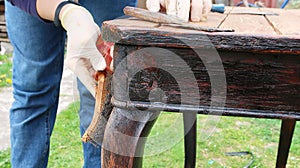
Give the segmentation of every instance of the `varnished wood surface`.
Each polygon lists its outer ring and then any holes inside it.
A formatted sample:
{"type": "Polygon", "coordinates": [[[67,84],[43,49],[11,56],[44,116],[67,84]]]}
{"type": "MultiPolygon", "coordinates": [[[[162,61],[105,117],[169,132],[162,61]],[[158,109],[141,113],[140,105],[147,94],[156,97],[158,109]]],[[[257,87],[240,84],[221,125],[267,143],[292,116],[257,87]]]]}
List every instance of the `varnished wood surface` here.
{"type": "Polygon", "coordinates": [[[210,13],[207,22],[194,23],[204,26],[223,28],[233,28],[236,32],[216,32],[210,33],[173,27],[144,21],[133,18],[103,22],[103,30],[104,38],[109,41],[118,43],[134,45],[151,45],[167,47],[187,47],[182,41],[188,43],[189,47],[202,47],[208,44],[212,44],[217,49],[235,51],[260,52],[279,53],[287,53],[300,54],[300,34],[299,36],[300,23],[297,19],[299,20],[300,10],[290,9],[289,10],[265,8],[257,9],[259,8],[227,7],[225,14],[214,13],[210,13]],[[230,14],[239,11],[261,11],[278,13],[278,16],[260,15],[230,14]],[[176,42],[174,41],[174,37],[179,40],[176,42]]]}

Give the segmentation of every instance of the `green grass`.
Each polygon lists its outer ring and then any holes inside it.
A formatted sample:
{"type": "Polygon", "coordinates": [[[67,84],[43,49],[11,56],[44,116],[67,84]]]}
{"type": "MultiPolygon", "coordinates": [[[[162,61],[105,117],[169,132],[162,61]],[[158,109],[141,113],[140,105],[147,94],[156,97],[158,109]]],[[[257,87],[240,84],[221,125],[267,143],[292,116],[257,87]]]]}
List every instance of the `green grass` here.
{"type": "Polygon", "coordinates": [[[12,73],[11,66],[12,68],[11,57],[12,57],[11,54],[8,54],[4,55],[0,55],[0,87],[9,86],[11,86],[12,80],[11,81],[12,77],[12,73]]]}
{"type": "Polygon", "coordinates": [[[0,168],[9,168],[11,167],[10,162],[10,151],[8,148],[7,150],[1,151],[0,152],[0,168]]]}
{"type": "MultiPolygon", "coordinates": [[[[8,54],[4,55],[0,55],[0,87],[10,86],[11,84],[12,73],[11,68],[11,54],[8,54]]],[[[0,168],[7,168],[11,167],[10,164],[10,150],[8,149],[9,150],[0,151],[0,168]]]]}
{"type": "MultiPolygon", "coordinates": [[[[222,117],[218,120],[214,122],[210,122],[211,116],[198,115],[197,160],[197,167],[202,168],[236,168],[243,167],[251,160],[250,156],[225,156],[226,152],[248,151],[253,153],[255,157],[255,161],[252,168],[266,168],[275,167],[280,127],[280,120],[228,117],[222,117]]],[[[184,164],[184,156],[182,122],[181,114],[173,113],[162,113],[158,119],[151,132],[148,140],[146,144],[143,167],[148,168],[162,168],[167,167],[178,168],[182,168],[184,164]]],[[[48,167],[65,168],[63,167],[81,168],[83,161],[81,146],[81,140],[78,125],[79,125],[77,112],[78,110],[78,102],[71,105],[68,109],[62,112],[58,116],[51,140],[51,148],[48,167]]],[[[295,131],[293,141],[290,152],[288,163],[288,168],[297,168],[300,163],[300,138],[296,138],[300,136],[300,127],[298,123],[295,131]]],[[[9,158],[9,150],[0,152],[0,168],[6,168],[10,167],[9,158]]]]}
{"type": "MultiPolygon", "coordinates": [[[[51,139],[51,145],[48,167],[59,168],[81,168],[83,161],[80,135],[79,126],[79,121],[78,117],[77,112],[79,108],[79,103],[74,103],[69,106],[69,108],[61,112],[57,117],[56,123],[51,139]]],[[[8,149],[4,151],[0,151],[0,168],[11,168],[10,161],[10,150],[8,149]]]]}
{"type": "MultiPolygon", "coordinates": [[[[220,121],[208,124],[207,120],[211,116],[198,115],[197,160],[197,167],[220,168],[228,167],[237,168],[245,166],[251,159],[250,155],[240,156],[226,156],[225,152],[232,152],[247,151],[252,152],[255,158],[255,161],[252,167],[266,168],[275,167],[277,152],[277,145],[279,140],[280,124],[280,120],[246,118],[230,117],[221,117],[220,121]],[[215,127],[209,125],[215,125],[215,127]]],[[[175,145],[161,153],[153,156],[146,156],[144,159],[144,167],[150,168],[167,167],[183,167],[184,158],[183,151],[183,141],[181,140],[175,145]]],[[[163,133],[170,130],[167,129],[166,123],[169,123],[169,127],[173,127],[181,124],[173,124],[178,122],[175,116],[181,117],[181,115],[166,113],[160,116],[149,137],[160,134],[164,137],[166,133],[163,133]],[[160,125],[165,125],[164,128],[160,125]]],[[[296,124],[296,128],[289,156],[288,167],[293,168],[297,168],[300,163],[300,153],[299,149],[300,145],[300,138],[296,138],[300,136],[300,126],[296,124]]],[[[145,154],[149,153],[153,153],[153,146],[150,145],[150,147],[146,147],[145,154]]],[[[171,144],[173,139],[165,139],[167,141],[171,144]]]]}
{"type": "Polygon", "coordinates": [[[68,109],[63,111],[58,115],[54,129],[51,139],[51,145],[49,161],[48,163],[48,167],[63,168],[78,168],[82,167],[83,160],[82,151],[81,140],[80,136],[78,112],[79,108],[79,103],[72,103],[68,109]]]}

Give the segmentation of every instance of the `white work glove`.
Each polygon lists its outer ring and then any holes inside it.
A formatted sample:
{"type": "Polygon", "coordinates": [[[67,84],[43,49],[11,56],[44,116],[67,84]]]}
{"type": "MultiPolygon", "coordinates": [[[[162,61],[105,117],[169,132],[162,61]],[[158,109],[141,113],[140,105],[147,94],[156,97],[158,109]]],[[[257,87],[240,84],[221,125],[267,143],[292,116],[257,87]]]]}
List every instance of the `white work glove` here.
{"type": "Polygon", "coordinates": [[[207,20],[207,16],[211,9],[212,5],[212,1],[210,0],[147,0],[146,2],[146,6],[148,10],[155,12],[159,12],[161,9],[165,9],[167,14],[170,15],[176,16],[183,20],[187,22],[189,21],[189,19],[194,22],[205,21],[207,20]]]}
{"type": "Polygon", "coordinates": [[[80,6],[71,4],[66,7],[61,16],[61,23],[63,27],[67,32],[67,53],[65,63],[68,68],[74,72],[79,79],[86,87],[90,91],[93,96],[95,96],[95,91],[96,81],[93,77],[96,71],[101,71],[106,68],[106,64],[105,60],[102,55],[97,49],[96,44],[98,38],[100,34],[100,30],[99,26],[95,23],[91,14],[84,8],[80,6]]]}

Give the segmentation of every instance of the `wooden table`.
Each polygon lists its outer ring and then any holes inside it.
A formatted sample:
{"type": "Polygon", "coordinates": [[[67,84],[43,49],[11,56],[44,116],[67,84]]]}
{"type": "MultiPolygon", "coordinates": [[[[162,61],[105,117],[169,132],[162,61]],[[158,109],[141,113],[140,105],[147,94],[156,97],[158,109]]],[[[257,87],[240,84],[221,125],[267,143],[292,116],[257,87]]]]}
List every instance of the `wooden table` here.
{"type": "Polygon", "coordinates": [[[115,42],[114,63],[115,70],[113,81],[113,95],[112,102],[115,106],[107,125],[103,144],[102,159],[103,167],[141,167],[145,140],[155,122],[155,119],[162,110],[183,113],[185,131],[185,167],[194,167],[196,151],[196,114],[203,114],[278,119],[282,120],[281,132],[276,165],[277,168],[285,167],[296,121],[300,119],[300,21],[300,10],[293,10],[245,8],[235,8],[227,7],[225,14],[211,13],[207,22],[198,24],[205,26],[224,28],[233,28],[236,32],[218,32],[210,33],[184,29],[142,21],[134,18],[121,19],[108,21],[103,24],[103,38],[108,41],[115,42]],[[256,15],[232,14],[238,11],[261,11],[278,13],[278,16],[270,15],[256,15]]]}

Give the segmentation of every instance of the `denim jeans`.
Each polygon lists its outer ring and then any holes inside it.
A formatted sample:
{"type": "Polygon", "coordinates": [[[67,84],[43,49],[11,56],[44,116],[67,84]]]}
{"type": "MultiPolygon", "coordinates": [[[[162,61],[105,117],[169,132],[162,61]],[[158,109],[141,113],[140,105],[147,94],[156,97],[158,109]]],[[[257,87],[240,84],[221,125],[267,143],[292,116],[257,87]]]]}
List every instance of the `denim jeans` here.
{"type": "MultiPolygon", "coordinates": [[[[62,28],[56,28],[52,22],[46,22],[29,15],[23,11],[7,2],[5,2],[5,7],[7,27],[9,37],[14,49],[13,52],[13,91],[14,101],[10,113],[11,147],[11,163],[13,168],[43,168],[47,167],[50,146],[50,138],[54,125],[56,117],[63,66],[64,56],[64,49],[66,33],[62,28]]],[[[136,4],[135,0],[81,0],[80,3],[90,11],[94,17],[96,23],[100,26],[104,20],[113,19],[123,15],[122,10],[124,6],[128,5],[133,6],[136,4]]],[[[91,121],[94,109],[94,99],[84,86],[79,81],[78,86],[80,97],[80,108],[79,112],[80,120],[80,129],[82,135],[91,121]]],[[[100,167],[100,149],[86,142],[83,147],[85,161],[83,167],[100,167]]]]}

